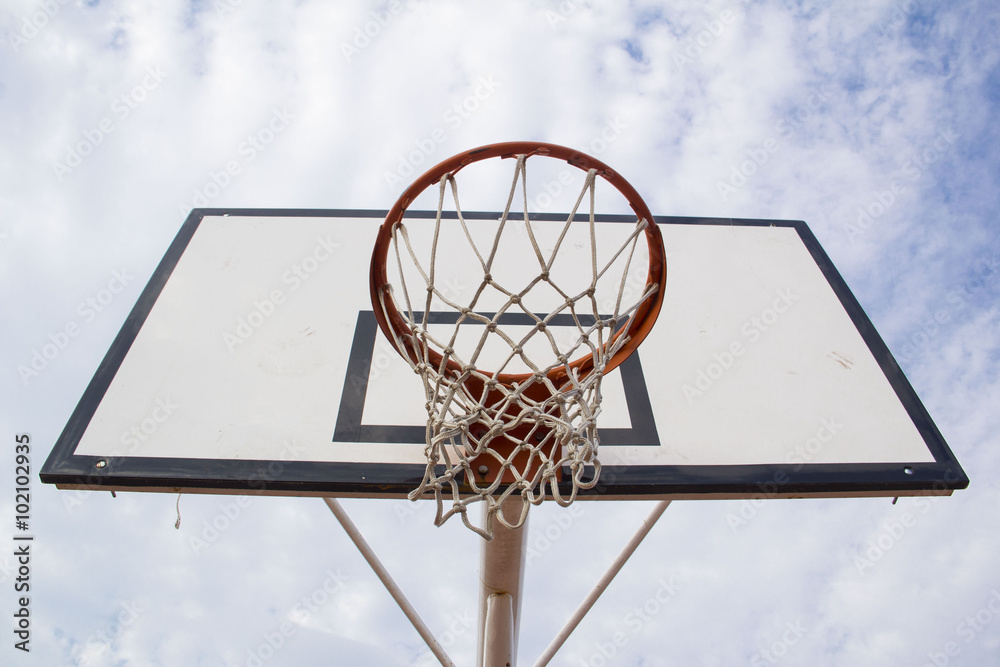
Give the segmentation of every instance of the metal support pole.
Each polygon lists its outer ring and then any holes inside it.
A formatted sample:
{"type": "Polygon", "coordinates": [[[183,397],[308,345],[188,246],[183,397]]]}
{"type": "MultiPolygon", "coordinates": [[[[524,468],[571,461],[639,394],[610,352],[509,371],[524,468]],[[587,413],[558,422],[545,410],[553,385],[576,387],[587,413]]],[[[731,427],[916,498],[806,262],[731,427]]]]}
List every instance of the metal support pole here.
{"type": "Polygon", "coordinates": [[[345,530],[350,538],[406,616],[440,662],[444,667],[455,667],[453,663],[414,609],[347,514],[335,498],[324,497],[323,499],[345,530]]]}
{"type": "Polygon", "coordinates": [[[545,667],[598,599],[646,536],[669,505],[671,501],[667,500],[659,502],[613,563],[609,569],[571,617],[566,624],[536,662],[535,667],[545,667]]]}
{"type": "Polygon", "coordinates": [[[516,663],[516,643],[514,635],[514,597],[508,593],[496,593],[488,597],[486,605],[483,634],[484,638],[484,650],[483,663],[488,666],[511,667],[516,663]]]}
{"type": "MultiPolygon", "coordinates": [[[[481,542],[479,615],[478,662],[479,667],[516,667],[516,660],[521,602],[521,588],[524,572],[524,558],[528,520],[520,528],[512,530],[496,522],[493,540],[481,542]]],[[[518,496],[505,502],[500,510],[510,523],[515,523],[522,510],[522,500],[518,496]]],[[[484,503],[484,522],[486,517],[486,503],[484,503]]]]}

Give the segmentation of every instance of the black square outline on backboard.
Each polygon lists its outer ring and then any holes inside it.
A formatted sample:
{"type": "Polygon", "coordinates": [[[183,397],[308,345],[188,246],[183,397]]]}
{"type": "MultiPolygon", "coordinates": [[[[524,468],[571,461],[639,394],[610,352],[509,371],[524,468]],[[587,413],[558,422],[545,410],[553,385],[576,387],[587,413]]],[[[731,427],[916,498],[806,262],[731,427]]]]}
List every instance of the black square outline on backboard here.
{"type": "MultiPolygon", "coordinates": [[[[347,367],[333,441],[339,442],[392,443],[424,444],[425,440],[425,425],[362,424],[362,418],[375,351],[375,346],[379,333],[374,311],[364,310],[359,312],[347,367]]],[[[639,356],[636,352],[618,367],[625,395],[631,426],[627,428],[599,428],[600,446],[659,446],[659,439],[639,356]]],[[[524,316],[501,317],[501,324],[534,324],[525,314],[524,316]]],[[[456,315],[447,313],[434,313],[442,324],[456,315]]],[[[558,317],[551,320],[550,325],[557,326],[563,323],[558,317]]]]}

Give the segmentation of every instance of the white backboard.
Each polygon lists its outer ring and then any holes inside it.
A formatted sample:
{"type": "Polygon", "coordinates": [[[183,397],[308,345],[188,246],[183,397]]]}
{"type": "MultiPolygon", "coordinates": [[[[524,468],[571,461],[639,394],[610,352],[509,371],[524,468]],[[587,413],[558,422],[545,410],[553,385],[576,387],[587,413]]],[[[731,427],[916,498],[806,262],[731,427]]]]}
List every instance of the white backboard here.
{"type": "MultiPolygon", "coordinates": [[[[64,488],[384,497],[404,497],[423,475],[424,410],[421,383],[377,329],[369,295],[369,264],[375,236],[385,211],[194,210],[153,276],[66,427],[42,472],[42,479],[64,488]]],[[[605,380],[599,456],[604,468],[599,486],[583,495],[592,498],[663,498],[943,494],[967,486],[967,478],[872,325],[804,222],[658,217],[668,257],[668,279],[660,319],[635,356],[605,380]]],[[[632,218],[601,215],[598,227],[613,233],[632,218]]],[[[497,214],[465,214],[486,224],[497,214]]],[[[410,212],[414,225],[430,214],[410,212]]]]}

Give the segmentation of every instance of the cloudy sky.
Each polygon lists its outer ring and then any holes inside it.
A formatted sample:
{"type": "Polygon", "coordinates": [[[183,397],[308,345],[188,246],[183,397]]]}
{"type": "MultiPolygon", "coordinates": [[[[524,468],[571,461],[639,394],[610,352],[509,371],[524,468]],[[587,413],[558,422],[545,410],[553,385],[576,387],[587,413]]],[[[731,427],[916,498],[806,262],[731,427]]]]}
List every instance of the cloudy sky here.
{"type": "MultiPolygon", "coordinates": [[[[405,185],[406,157],[423,146],[429,161],[496,140],[537,139],[591,151],[626,174],[658,215],[805,219],[868,313],[972,480],[969,489],[948,498],[773,501],[749,509],[744,501],[675,502],[552,665],[986,665],[1000,656],[1000,532],[998,483],[1000,272],[998,128],[1000,11],[994,2],[909,0],[814,2],[516,0],[500,3],[417,0],[354,2],[217,0],[137,2],[4,0],[0,13],[0,349],[2,353],[0,519],[0,663],[22,665],[432,665],[424,646],[320,500],[183,496],[178,530],[174,495],[61,492],[37,481],[39,468],[138,296],[191,207],[388,208],[405,185]],[[31,653],[15,650],[15,438],[22,433],[31,441],[31,653]],[[205,547],[196,541],[220,515],[232,519],[205,547]],[[65,342],[33,368],[33,356],[52,340],[65,342]],[[727,517],[742,511],[752,518],[736,526],[727,517]]],[[[454,522],[436,530],[429,504],[356,500],[343,503],[457,664],[474,664],[477,561],[476,537],[454,522]]],[[[531,665],[650,509],[649,503],[591,503],[568,511],[542,506],[532,517],[519,659],[531,665]]]]}

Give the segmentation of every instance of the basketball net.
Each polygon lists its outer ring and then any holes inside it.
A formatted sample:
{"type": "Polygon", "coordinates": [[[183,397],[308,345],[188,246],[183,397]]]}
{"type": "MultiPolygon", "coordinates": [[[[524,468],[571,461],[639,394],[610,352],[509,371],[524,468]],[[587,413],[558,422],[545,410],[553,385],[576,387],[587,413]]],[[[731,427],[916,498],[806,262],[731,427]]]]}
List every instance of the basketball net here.
{"type": "MultiPolygon", "coordinates": [[[[595,487],[600,474],[598,423],[602,402],[601,383],[611,358],[631,340],[624,325],[660,289],[658,284],[647,284],[627,303],[627,280],[639,239],[644,237],[651,220],[637,219],[622,246],[599,263],[595,216],[595,169],[587,170],[584,185],[553,246],[545,250],[529,217],[526,181],[526,155],[518,155],[506,206],[491,242],[477,241],[462,211],[455,173],[447,173],[439,182],[437,212],[428,249],[412,241],[407,222],[429,228],[429,220],[400,219],[392,225],[390,252],[399,274],[399,286],[388,285],[377,294],[386,321],[398,310],[406,327],[390,327],[392,343],[422,380],[427,413],[425,453],[427,464],[421,483],[408,495],[412,501],[432,492],[437,504],[436,526],[459,513],[466,527],[491,540],[496,520],[512,529],[524,525],[530,504],[539,504],[548,496],[564,507],[575,501],[579,491],[595,487]],[[440,248],[444,204],[449,191],[454,202],[457,224],[480,272],[470,298],[460,301],[451,289],[442,289],[453,258],[440,248]],[[552,268],[573,225],[586,225],[590,245],[587,283],[569,288],[554,277],[552,268]],[[525,245],[518,269],[526,283],[517,288],[498,282],[496,261],[501,240],[513,234],[525,245]],[[541,288],[557,302],[548,313],[538,313],[526,304],[530,291],[541,288]],[[499,343],[503,350],[500,366],[488,371],[480,368],[485,347],[499,343]],[[519,495],[522,509],[513,523],[499,510],[502,504],[519,495]],[[470,504],[487,503],[484,526],[475,526],[468,516],[470,504]],[[523,219],[511,221],[510,212],[520,182],[523,199],[523,219]],[[514,316],[531,326],[529,332],[505,330],[502,322],[514,316]],[[606,297],[599,308],[598,285],[612,280],[613,305],[606,297]],[[433,317],[432,303],[439,313],[442,306],[454,312],[446,327],[433,317]],[[491,312],[479,312],[487,294],[500,297],[500,307],[491,301],[491,312]],[[576,217],[585,197],[589,203],[589,215],[576,217]],[[560,322],[558,338],[553,332],[553,321],[560,322]],[[510,374],[515,366],[525,373],[510,374]]],[[[458,242],[450,237],[448,248],[451,254],[458,242]]]]}

